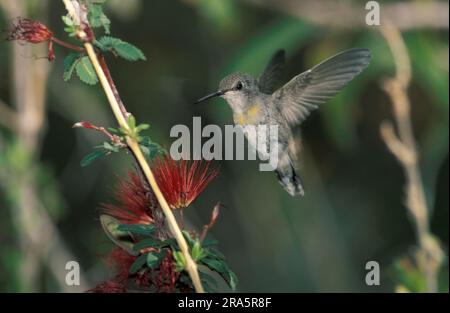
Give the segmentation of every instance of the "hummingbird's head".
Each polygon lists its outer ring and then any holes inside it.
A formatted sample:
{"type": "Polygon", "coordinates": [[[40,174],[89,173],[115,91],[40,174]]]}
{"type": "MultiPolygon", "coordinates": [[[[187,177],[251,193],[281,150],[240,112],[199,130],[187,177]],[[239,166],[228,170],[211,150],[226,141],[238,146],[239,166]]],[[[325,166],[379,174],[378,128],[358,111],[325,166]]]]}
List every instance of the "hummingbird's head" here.
{"type": "Polygon", "coordinates": [[[251,101],[251,97],[259,91],[257,82],[251,75],[243,73],[234,73],[225,77],[220,83],[218,91],[214,93],[204,97],[197,101],[197,103],[204,101],[213,97],[219,96],[225,99],[233,110],[235,112],[240,112],[244,111],[247,107],[252,105],[251,101]]]}

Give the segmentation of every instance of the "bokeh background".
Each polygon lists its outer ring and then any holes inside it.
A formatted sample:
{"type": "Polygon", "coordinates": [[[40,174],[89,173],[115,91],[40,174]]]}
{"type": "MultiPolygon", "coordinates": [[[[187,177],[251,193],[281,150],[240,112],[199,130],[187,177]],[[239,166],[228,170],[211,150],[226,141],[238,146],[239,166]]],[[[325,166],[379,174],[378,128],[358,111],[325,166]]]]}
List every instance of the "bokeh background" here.
{"type": "MultiPolygon", "coordinates": [[[[301,172],[307,189],[305,198],[292,198],[282,190],[272,173],[259,172],[257,161],[221,161],[221,174],[185,213],[190,227],[199,227],[207,222],[214,203],[221,201],[225,207],[210,234],[220,242],[220,248],[240,280],[238,290],[245,292],[392,292],[407,279],[420,290],[422,281],[410,260],[417,241],[405,204],[403,171],[380,137],[379,126],[384,119],[392,119],[392,104],[380,85],[385,78],[394,75],[394,64],[389,48],[377,28],[365,25],[364,1],[162,0],[108,0],[107,12],[112,21],[112,33],[140,47],[148,58],[148,62],[130,63],[108,57],[112,73],[124,101],[140,122],[151,123],[150,136],[166,147],[170,147],[169,131],[174,124],[192,125],[192,116],[201,116],[204,125],[211,123],[221,125],[232,123],[231,111],[222,99],[194,106],[196,99],[216,89],[221,78],[236,70],[259,74],[274,51],[285,47],[288,57],[284,81],[331,55],[351,47],[366,47],[373,51],[373,60],[369,68],[335,98],[310,116],[302,127],[301,172]],[[381,265],[381,286],[370,287],[365,284],[365,263],[373,259],[381,265]]],[[[104,138],[94,133],[70,128],[76,121],[87,120],[99,125],[114,126],[114,121],[101,88],[84,85],[75,79],[66,84],[62,79],[64,50],[56,47],[57,60],[51,64],[45,59],[46,47],[21,45],[0,41],[0,292],[40,291],[45,292],[83,291],[108,277],[109,272],[103,258],[112,246],[99,225],[97,208],[104,202],[110,202],[117,177],[132,169],[132,159],[122,154],[109,157],[86,168],[80,168],[80,160],[104,138]],[[78,288],[65,286],[65,263],[70,260],[79,261],[82,272],[82,285],[78,288]]],[[[431,229],[447,253],[449,240],[448,153],[449,120],[448,57],[448,1],[380,1],[382,12],[389,12],[401,30],[412,60],[413,78],[409,91],[412,108],[412,121],[420,155],[420,163],[431,219],[431,229]],[[435,5],[441,9],[425,12],[435,5]],[[417,10],[425,2],[425,9],[417,10]]],[[[0,0],[0,28],[5,28],[17,16],[31,17],[45,22],[60,37],[64,38],[60,16],[65,13],[62,1],[0,0]]],[[[440,291],[448,291],[448,264],[445,258],[440,277],[440,291]]]]}

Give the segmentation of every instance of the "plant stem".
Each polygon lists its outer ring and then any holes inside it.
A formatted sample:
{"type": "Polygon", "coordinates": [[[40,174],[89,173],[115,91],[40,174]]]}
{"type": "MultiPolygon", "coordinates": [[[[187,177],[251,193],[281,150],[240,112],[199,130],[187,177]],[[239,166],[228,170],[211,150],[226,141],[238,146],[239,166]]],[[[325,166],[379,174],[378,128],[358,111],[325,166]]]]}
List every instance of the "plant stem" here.
{"type": "MultiPolygon", "coordinates": [[[[192,281],[196,292],[203,293],[204,291],[198,272],[197,265],[193,260],[189,251],[188,245],[178,225],[174,215],[162,193],[148,164],[138,142],[134,138],[126,137],[127,144],[143,172],[157,199],[167,220],[169,229],[176,240],[185,259],[186,263],[185,269],[188,273],[192,281]]],[[[117,99],[118,94],[114,84],[111,84],[112,80],[111,76],[107,76],[104,69],[101,64],[93,46],[90,42],[86,41],[84,46],[89,57],[97,74],[119,126],[127,130],[129,129],[126,117],[127,111],[123,105],[122,101],[117,99]]],[[[74,21],[80,18],[76,16],[76,11],[71,1],[67,0],[63,0],[69,13],[74,21]]],[[[78,35],[81,40],[86,40],[86,34],[83,30],[78,35]]]]}
{"type": "Polygon", "coordinates": [[[52,41],[55,43],[67,48],[71,50],[73,50],[79,52],[84,52],[84,49],[81,47],[74,45],[73,45],[69,43],[54,37],[52,37],[51,40],[52,41]]]}
{"type": "Polygon", "coordinates": [[[105,74],[109,84],[120,107],[123,116],[126,118],[128,117],[128,113],[120,97],[119,93],[113,80],[106,62],[104,56],[100,54],[99,57],[98,55],[100,65],[102,69],[105,74]]]}
{"type": "Polygon", "coordinates": [[[394,130],[394,124],[385,121],[380,128],[382,137],[390,151],[398,160],[404,171],[406,178],[406,204],[414,226],[419,247],[416,256],[417,263],[420,269],[425,275],[428,292],[438,292],[438,275],[444,254],[438,242],[431,232],[429,227],[430,217],[418,162],[418,154],[416,142],[414,137],[410,114],[411,106],[408,94],[408,88],[412,78],[411,63],[407,48],[398,29],[390,21],[385,21],[380,30],[391,50],[396,68],[396,76],[384,82],[383,88],[391,98],[396,127],[398,131],[398,136],[394,130]]]}

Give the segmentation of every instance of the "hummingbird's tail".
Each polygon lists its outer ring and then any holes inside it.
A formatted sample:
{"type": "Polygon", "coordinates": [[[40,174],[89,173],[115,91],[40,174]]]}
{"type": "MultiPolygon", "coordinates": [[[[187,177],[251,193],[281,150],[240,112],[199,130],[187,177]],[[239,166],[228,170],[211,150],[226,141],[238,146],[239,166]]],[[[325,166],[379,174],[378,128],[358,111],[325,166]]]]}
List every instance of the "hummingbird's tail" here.
{"type": "Polygon", "coordinates": [[[302,182],[300,177],[297,173],[292,161],[288,154],[287,154],[279,161],[278,166],[275,171],[277,175],[279,182],[288,193],[292,196],[304,196],[304,190],[302,182]]]}

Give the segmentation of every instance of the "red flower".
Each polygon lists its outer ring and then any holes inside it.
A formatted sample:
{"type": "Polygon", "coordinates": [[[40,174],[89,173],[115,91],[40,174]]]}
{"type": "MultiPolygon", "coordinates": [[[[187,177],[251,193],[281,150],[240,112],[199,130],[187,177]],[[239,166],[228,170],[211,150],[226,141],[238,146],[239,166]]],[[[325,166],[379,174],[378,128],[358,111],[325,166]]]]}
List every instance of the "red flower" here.
{"type": "Polygon", "coordinates": [[[160,189],[168,203],[172,209],[182,209],[188,207],[199,195],[213,179],[217,177],[219,169],[210,167],[211,162],[208,161],[196,160],[190,162],[185,160],[175,161],[168,156],[155,161],[153,170],[160,189]]]}
{"type": "Polygon", "coordinates": [[[14,40],[36,44],[51,40],[53,37],[53,33],[43,24],[37,21],[25,18],[18,18],[17,21],[9,31],[9,36],[8,34],[7,40],[14,40]]]}
{"type": "Polygon", "coordinates": [[[115,274],[115,281],[122,283],[126,282],[130,275],[129,269],[136,259],[137,257],[129,254],[121,248],[114,248],[109,254],[106,259],[107,264],[115,274]]]}
{"type": "Polygon", "coordinates": [[[125,224],[154,224],[158,227],[163,225],[163,216],[158,202],[153,192],[143,180],[136,174],[130,172],[128,180],[121,180],[118,185],[115,191],[115,196],[119,203],[118,205],[113,205],[109,204],[103,205],[103,212],[116,218],[121,222],[125,224]]]}
{"type": "Polygon", "coordinates": [[[45,25],[40,22],[25,18],[19,17],[16,22],[8,31],[8,35],[7,40],[12,41],[17,40],[15,41],[25,42],[29,43],[36,44],[44,42],[48,42],[48,60],[52,62],[55,58],[55,55],[53,47],[53,33],[45,25]]]}
{"type": "Polygon", "coordinates": [[[156,275],[154,283],[158,291],[164,293],[171,293],[175,292],[175,287],[178,279],[180,275],[180,273],[176,271],[176,266],[175,268],[173,256],[170,250],[167,255],[161,262],[158,274],[156,275]]]}

